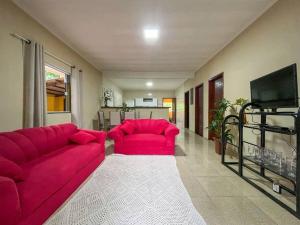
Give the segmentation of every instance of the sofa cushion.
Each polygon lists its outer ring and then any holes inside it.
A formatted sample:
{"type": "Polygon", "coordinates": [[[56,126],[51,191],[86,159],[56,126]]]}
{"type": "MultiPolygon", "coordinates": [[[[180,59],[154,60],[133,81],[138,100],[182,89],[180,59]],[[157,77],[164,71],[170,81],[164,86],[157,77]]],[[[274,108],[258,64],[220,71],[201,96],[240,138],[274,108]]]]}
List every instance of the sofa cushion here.
{"type": "Polygon", "coordinates": [[[46,154],[63,147],[68,144],[69,138],[71,135],[77,132],[77,127],[73,124],[59,124],[61,125],[56,125],[47,127],[43,127],[31,128],[19,130],[15,131],[23,135],[29,139],[35,146],[38,151],[38,155],[42,155],[46,154]],[[35,138],[38,136],[40,138],[35,138]]]}
{"type": "Polygon", "coordinates": [[[82,145],[84,145],[93,141],[96,140],[96,137],[93,135],[83,131],[80,131],[74,134],[69,138],[71,142],[76,143],[82,145]]]}
{"type": "Polygon", "coordinates": [[[101,151],[101,144],[92,142],[86,145],[68,145],[60,149],[35,160],[22,165],[22,168],[26,177],[26,182],[17,183],[21,204],[23,211],[23,217],[25,217],[32,213],[36,209],[43,204],[43,202],[52,196],[72,179],[76,179],[76,174],[93,160],[97,157],[100,157],[101,151]]]}
{"type": "Polygon", "coordinates": [[[165,121],[167,120],[161,119],[163,120],[159,120],[158,123],[158,128],[155,133],[158,134],[163,134],[168,126],[169,126],[169,122],[165,121]]]}
{"type": "Polygon", "coordinates": [[[136,129],[135,129],[134,133],[139,133],[158,134],[162,134],[169,124],[166,120],[162,119],[138,119],[140,120],[135,120],[133,121],[135,125],[136,129]]]}
{"type": "Polygon", "coordinates": [[[133,134],[135,129],[134,123],[131,121],[125,121],[124,124],[121,125],[120,128],[124,133],[129,134],[133,134]]]}
{"type": "Polygon", "coordinates": [[[37,156],[38,152],[34,145],[25,137],[22,135],[15,132],[9,132],[5,133],[0,133],[0,155],[18,164],[20,164],[27,161],[28,159],[33,158],[37,156]],[[31,144],[31,150],[27,152],[28,147],[22,148],[23,144],[25,146],[30,146],[31,144]]]}
{"type": "Polygon", "coordinates": [[[153,134],[133,134],[124,137],[124,142],[123,142],[126,147],[133,146],[161,146],[165,145],[166,140],[165,136],[161,135],[153,134]]]}
{"type": "Polygon", "coordinates": [[[0,157],[0,176],[7,177],[12,179],[15,181],[22,181],[24,178],[23,174],[23,170],[15,163],[14,162],[7,159],[1,156],[0,157]]]}

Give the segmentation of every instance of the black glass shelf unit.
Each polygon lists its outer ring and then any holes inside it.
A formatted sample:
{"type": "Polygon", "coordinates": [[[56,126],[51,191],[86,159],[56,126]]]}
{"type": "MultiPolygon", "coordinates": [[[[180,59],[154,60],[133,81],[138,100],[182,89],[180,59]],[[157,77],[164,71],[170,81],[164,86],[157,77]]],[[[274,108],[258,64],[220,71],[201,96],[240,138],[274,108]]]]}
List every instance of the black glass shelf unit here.
{"type": "MultiPolygon", "coordinates": [[[[225,118],[222,125],[222,164],[223,164],[237,174],[243,179],[249,183],[294,215],[300,219],[300,108],[296,111],[298,112],[282,111],[284,109],[278,109],[281,111],[268,111],[261,108],[257,108],[257,105],[249,103],[242,107],[238,115],[230,115],[225,118]],[[266,132],[271,132],[290,136],[290,137],[294,136],[296,139],[296,144],[295,149],[291,148],[291,151],[295,150],[296,156],[293,166],[293,171],[287,161],[279,161],[284,164],[280,165],[276,162],[272,161],[253,155],[245,154],[245,144],[253,145],[261,151],[266,147],[266,132]],[[254,172],[268,182],[274,182],[273,178],[266,175],[265,172],[268,171],[282,178],[292,185],[295,189],[290,189],[290,185],[285,186],[285,183],[279,185],[282,189],[287,191],[295,196],[295,208],[288,205],[279,198],[277,198],[275,193],[271,191],[267,191],[248,177],[244,175],[244,169],[249,169],[246,171],[254,172]],[[238,130],[236,138],[238,139],[238,143],[230,147],[235,147],[238,153],[236,161],[230,161],[226,159],[227,149],[229,145],[228,141],[226,138],[225,132],[228,128],[228,126],[237,126],[238,130]],[[283,116],[293,118],[294,126],[292,127],[274,126],[267,124],[267,119],[269,116],[276,117],[279,121],[283,116]],[[260,132],[256,132],[258,143],[256,144],[246,141],[244,135],[245,129],[256,130],[260,132]],[[256,123],[249,123],[244,119],[247,115],[259,117],[260,121],[256,123]],[[255,112],[247,110],[255,106],[255,112]]],[[[278,136],[274,136],[274,138],[278,138],[278,136]]]]}

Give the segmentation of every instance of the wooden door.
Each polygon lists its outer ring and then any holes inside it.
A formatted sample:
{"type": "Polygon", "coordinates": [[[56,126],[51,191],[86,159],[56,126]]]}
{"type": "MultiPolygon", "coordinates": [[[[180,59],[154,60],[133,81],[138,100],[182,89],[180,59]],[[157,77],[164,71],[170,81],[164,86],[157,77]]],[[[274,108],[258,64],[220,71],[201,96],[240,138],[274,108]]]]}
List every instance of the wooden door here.
{"type": "Polygon", "coordinates": [[[189,128],[189,91],[185,92],[185,102],[184,100],[185,110],[184,108],[185,112],[185,128],[189,128]]]}
{"type": "Polygon", "coordinates": [[[201,136],[203,136],[203,108],[204,107],[203,98],[204,90],[203,83],[195,88],[195,133],[201,136]]]}
{"type": "MultiPolygon", "coordinates": [[[[209,80],[209,117],[208,119],[210,124],[213,118],[214,114],[214,110],[218,101],[222,99],[224,95],[224,86],[223,73],[222,73],[218,75],[209,80]]],[[[207,137],[211,140],[213,140],[214,136],[213,133],[209,132],[209,137],[207,137]]]]}

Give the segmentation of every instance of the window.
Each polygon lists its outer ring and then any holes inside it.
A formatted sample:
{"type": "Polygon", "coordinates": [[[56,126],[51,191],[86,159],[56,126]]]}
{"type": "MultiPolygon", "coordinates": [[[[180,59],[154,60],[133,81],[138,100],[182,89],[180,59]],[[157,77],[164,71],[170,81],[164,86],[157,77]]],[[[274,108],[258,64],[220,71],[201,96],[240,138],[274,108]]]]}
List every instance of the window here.
{"type": "Polygon", "coordinates": [[[153,98],[143,98],[143,102],[153,102],[153,98]]]}
{"type": "Polygon", "coordinates": [[[46,84],[47,100],[47,104],[48,112],[70,112],[71,110],[71,95],[70,78],[70,74],[67,73],[62,70],[60,70],[46,64],[45,68],[46,84]]]}

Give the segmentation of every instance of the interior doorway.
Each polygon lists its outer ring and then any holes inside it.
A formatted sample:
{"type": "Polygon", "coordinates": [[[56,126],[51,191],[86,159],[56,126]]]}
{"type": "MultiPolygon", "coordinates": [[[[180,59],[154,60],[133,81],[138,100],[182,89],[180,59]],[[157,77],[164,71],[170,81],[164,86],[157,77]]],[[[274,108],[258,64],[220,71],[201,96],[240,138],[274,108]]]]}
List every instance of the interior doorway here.
{"type": "Polygon", "coordinates": [[[185,128],[189,128],[189,104],[190,106],[189,99],[189,91],[188,91],[186,92],[185,93],[184,103],[185,109],[184,107],[185,114],[184,112],[185,117],[184,115],[185,119],[185,121],[184,125],[185,123],[185,128]]]}
{"type": "MultiPolygon", "coordinates": [[[[209,117],[208,119],[210,124],[214,116],[214,110],[217,102],[223,98],[224,94],[224,84],[223,73],[220,74],[214,77],[209,80],[209,111],[208,115],[209,117]]],[[[213,133],[209,132],[208,138],[212,141],[214,137],[213,133]]]]}
{"type": "Polygon", "coordinates": [[[169,107],[169,121],[172,123],[176,124],[176,98],[163,98],[163,107],[169,107]]]}
{"type": "Polygon", "coordinates": [[[204,90],[204,86],[205,85],[201,84],[197,86],[196,85],[195,92],[195,133],[201,136],[203,136],[203,116],[204,110],[203,112],[204,102],[204,96],[203,98],[204,90]]]}

